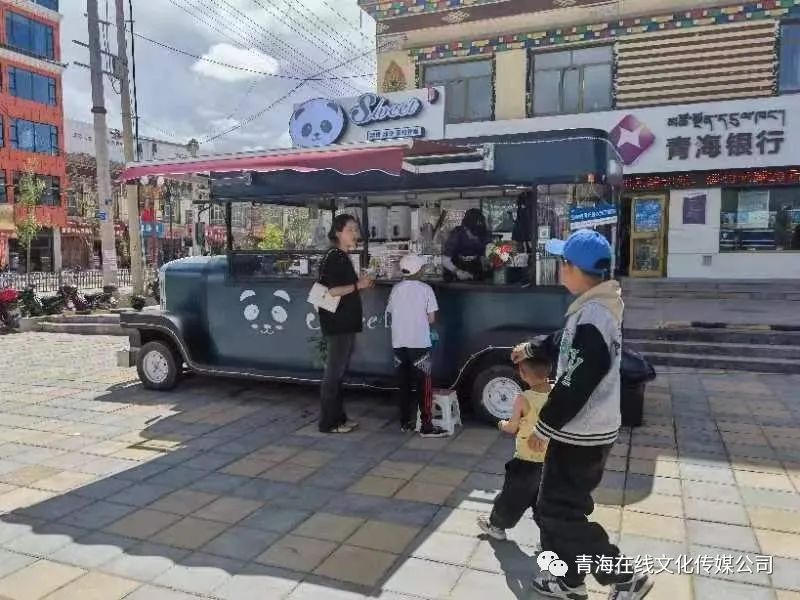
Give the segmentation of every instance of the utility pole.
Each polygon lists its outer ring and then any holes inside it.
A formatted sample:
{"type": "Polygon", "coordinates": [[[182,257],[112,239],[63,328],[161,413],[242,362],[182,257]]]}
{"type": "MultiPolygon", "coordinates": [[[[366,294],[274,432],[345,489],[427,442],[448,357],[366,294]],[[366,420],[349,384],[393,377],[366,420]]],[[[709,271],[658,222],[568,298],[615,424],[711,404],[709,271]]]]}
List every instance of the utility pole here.
{"type": "MultiPolygon", "coordinates": [[[[124,0],[115,0],[116,10],[116,23],[118,48],[117,57],[117,76],[121,85],[121,109],[123,133],[123,147],[125,162],[130,163],[135,161],[129,77],[124,0]]],[[[139,209],[139,186],[135,183],[127,183],[126,188],[126,199],[128,219],[129,248],[133,294],[142,294],[144,289],[144,281],[142,243],[139,209]]]]}
{"type": "Polygon", "coordinates": [[[88,25],[93,113],[97,172],[98,201],[98,216],[100,221],[103,276],[103,286],[117,286],[117,263],[113,217],[112,195],[108,143],[108,135],[104,97],[99,18],[98,11],[98,0],[87,0],[88,25]]]}

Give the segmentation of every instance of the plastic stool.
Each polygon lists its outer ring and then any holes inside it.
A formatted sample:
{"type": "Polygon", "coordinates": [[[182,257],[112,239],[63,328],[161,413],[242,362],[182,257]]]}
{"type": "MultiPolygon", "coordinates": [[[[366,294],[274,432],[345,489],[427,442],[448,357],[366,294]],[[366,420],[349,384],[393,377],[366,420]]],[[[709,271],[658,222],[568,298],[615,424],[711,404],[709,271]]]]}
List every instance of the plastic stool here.
{"type": "MultiPolygon", "coordinates": [[[[452,435],[455,433],[455,427],[462,425],[459,402],[456,392],[451,390],[433,390],[432,425],[440,427],[452,435]]],[[[421,416],[418,410],[416,430],[420,432],[421,426],[421,416]]]]}

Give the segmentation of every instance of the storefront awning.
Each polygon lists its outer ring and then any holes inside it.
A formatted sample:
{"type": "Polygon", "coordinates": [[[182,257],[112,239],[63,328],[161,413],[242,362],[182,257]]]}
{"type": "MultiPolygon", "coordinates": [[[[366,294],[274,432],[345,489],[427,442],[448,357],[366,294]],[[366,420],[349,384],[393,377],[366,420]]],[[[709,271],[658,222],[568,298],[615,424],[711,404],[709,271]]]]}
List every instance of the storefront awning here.
{"type": "Polygon", "coordinates": [[[253,172],[262,173],[281,171],[303,172],[328,171],[342,175],[353,175],[369,172],[379,172],[396,176],[402,172],[404,161],[418,157],[472,153],[473,149],[460,148],[444,143],[414,140],[401,142],[356,144],[314,149],[285,149],[265,152],[215,156],[186,160],[164,161],[128,164],[119,178],[124,181],[132,181],[145,177],[161,176],[165,177],[197,174],[253,172]]]}

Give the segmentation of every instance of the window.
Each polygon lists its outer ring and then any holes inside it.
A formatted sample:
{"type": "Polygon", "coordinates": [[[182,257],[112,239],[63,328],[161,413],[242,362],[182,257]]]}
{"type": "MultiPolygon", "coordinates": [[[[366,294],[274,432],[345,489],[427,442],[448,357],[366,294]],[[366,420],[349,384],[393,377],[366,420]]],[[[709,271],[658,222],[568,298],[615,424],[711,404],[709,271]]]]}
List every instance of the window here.
{"type": "Polygon", "coordinates": [[[225,225],[225,209],[223,205],[217,204],[212,204],[210,211],[210,225],[225,225]]]}
{"type": "Polygon", "coordinates": [[[194,213],[193,209],[186,209],[184,212],[185,221],[183,222],[187,225],[190,225],[194,223],[194,213]]]}
{"type": "Polygon", "coordinates": [[[38,153],[56,155],[59,153],[58,142],[58,128],[54,125],[38,123],[20,119],[15,119],[11,121],[10,130],[10,136],[12,147],[21,150],[38,153]]]}
{"type": "Polygon", "coordinates": [[[83,190],[78,190],[74,187],[68,190],[67,197],[67,212],[68,216],[81,216],[80,211],[80,204],[78,196],[83,194],[83,190]]]}
{"type": "Polygon", "coordinates": [[[800,91],[800,23],[786,23],[781,26],[779,69],[779,87],[781,92],[796,92],[800,91]]]}
{"type": "Polygon", "coordinates": [[[720,224],[720,248],[721,252],[740,251],[775,251],[800,250],[800,187],[782,187],[776,188],[741,189],[723,189],[720,224]]]}
{"type": "Polygon", "coordinates": [[[5,145],[4,132],[4,121],[2,116],[0,116],[0,147],[4,147],[5,145]]]}
{"type": "Polygon", "coordinates": [[[8,12],[6,16],[6,38],[8,46],[31,55],[54,60],[55,56],[53,27],[13,12],[8,12]]]}
{"type": "Polygon", "coordinates": [[[603,46],[556,52],[538,53],[533,56],[532,86],[533,94],[532,112],[533,116],[560,114],[570,114],[608,110],[612,108],[612,74],[613,52],[611,46],[603,46]]]}
{"type": "Polygon", "coordinates": [[[14,96],[53,106],[57,105],[56,84],[56,79],[54,78],[42,75],[16,67],[9,67],[9,91],[14,96]]]}
{"type": "Polygon", "coordinates": [[[437,64],[426,66],[424,70],[425,86],[445,86],[446,117],[447,123],[458,123],[491,120],[493,116],[493,104],[492,77],[493,65],[491,60],[474,60],[470,61],[437,64]]]}
{"type": "Polygon", "coordinates": [[[247,206],[243,204],[234,204],[232,207],[232,227],[242,229],[246,228],[246,214],[247,206]]]}
{"type": "MultiPolygon", "coordinates": [[[[61,194],[60,179],[54,176],[40,175],[35,176],[45,183],[44,192],[38,205],[57,207],[61,205],[61,194]]],[[[14,182],[15,194],[19,194],[19,185],[22,173],[18,172],[14,172],[14,182]]]]}
{"type": "Polygon", "coordinates": [[[59,0],[32,0],[37,4],[57,12],[59,9],[59,0]]]}
{"type": "Polygon", "coordinates": [[[0,204],[4,204],[8,202],[7,186],[6,177],[6,173],[4,170],[0,170],[0,204]]]}

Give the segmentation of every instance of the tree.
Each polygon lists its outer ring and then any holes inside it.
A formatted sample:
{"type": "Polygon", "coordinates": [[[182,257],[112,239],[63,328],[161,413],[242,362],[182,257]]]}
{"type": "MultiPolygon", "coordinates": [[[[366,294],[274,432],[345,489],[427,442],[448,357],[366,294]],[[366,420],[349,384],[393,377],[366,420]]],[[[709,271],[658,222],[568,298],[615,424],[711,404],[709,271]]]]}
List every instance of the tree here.
{"type": "Polygon", "coordinates": [[[26,249],[26,272],[31,273],[31,244],[42,227],[36,217],[36,207],[41,204],[42,198],[46,189],[46,183],[39,177],[35,173],[33,165],[29,164],[21,176],[16,197],[16,203],[22,207],[24,215],[17,219],[15,224],[17,240],[26,249]]]}
{"type": "Polygon", "coordinates": [[[307,209],[288,209],[287,225],[284,234],[284,240],[285,244],[288,249],[302,249],[307,247],[310,241],[311,235],[311,230],[310,221],[307,209]]]}
{"type": "Polygon", "coordinates": [[[265,226],[260,241],[257,246],[259,250],[279,250],[284,248],[284,235],[281,229],[278,225],[270,223],[265,226]]]}

